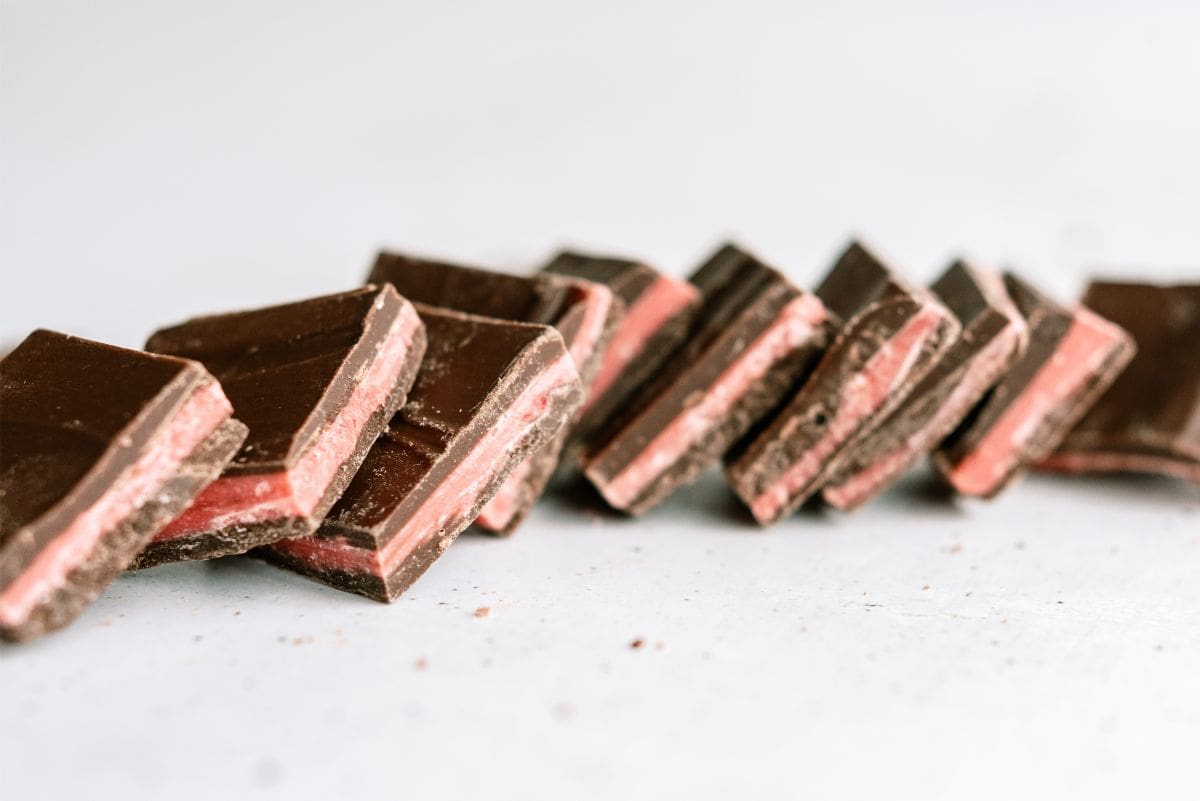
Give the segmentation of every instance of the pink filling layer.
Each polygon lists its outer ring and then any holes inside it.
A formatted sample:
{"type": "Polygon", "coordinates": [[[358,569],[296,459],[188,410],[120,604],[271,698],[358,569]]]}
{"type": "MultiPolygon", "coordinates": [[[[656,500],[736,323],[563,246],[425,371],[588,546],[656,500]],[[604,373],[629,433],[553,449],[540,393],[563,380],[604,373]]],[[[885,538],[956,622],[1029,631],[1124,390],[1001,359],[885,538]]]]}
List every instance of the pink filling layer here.
{"type": "MultiPolygon", "coordinates": [[[[592,358],[597,345],[604,332],[605,325],[613,300],[612,292],[607,287],[588,281],[572,281],[573,286],[583,294],[583,317],[579,330],[567,348],[579,370],[583,370],[588,360],[592,358]]],[[[533,470],[532,462],[528,459],[513,472],[481,512],[476,522],[482,528],[494,531],[504,529],[521,510],[521,500],[524,493],[526,480],[533,470]]]]}
{"type": "MultiPolygon", "coordinates": [[[[419,547],[464,516],[473,506],[509,453],[529,435],[535,424],[561,395],[570,392],[577,381],[577,372],[571,359],[564,354],[538,376],[498,418],[485,436],[453,469],[442,482],[408,518],[399,522],[399,528],[378,551],[349,544],[344,538],[311,536],[276,542],[271,548],[301,559],[314,567],[386,576],[392,574],[419,547]]],[[[446,544],[458,531],[449,529],[446,544]]]]}
{"type": "Polygon", "coordinates": [[[823,497],[835,507],[845,509],[854,507],[889,483],[918,458],[931,450],[948,431],[962,419],[1000,375],[1009,362],[1022,334],[1023,324],[1012,325],[999,334],[982,350],[977,354],[958,384],[927,423],[909,436],[907,440],[874,461],[867,467],[839,484],[827,486],[823,491],[823,497]]]}
{"type": "Polygon", "coordinates": [[[232,408],[217,382],[211,381],[192,394],[169,423],[153,435],[141,456],[119,476],[102,496],[67,525],[36,557],[30,566],[0,594],[0,622],[8,626],[18,626],[40,602],[62,586],[67,576],[89,556],[102,537],[143,506],[179,469],[184,460],[232,414],[232,408]]]}
{"type": "Polygon", "coordinates": [[[705,436],[711,428],[719,424],[751,386],[762,378],[775,363],[810,340],[827,315],[826,309],[814,295],[805,294],[788,302],[768,328],[744,349],[740,354],[699,397],[695,403],[684,409],[619,473],[609,482],[589,471],[589,475],[609,503],[619,509],[629,507],[649,485],[705,436]]]}
{"type": "Polygon", "coordinates": [[[1094,473],[1131,472],[1167,475],[1200,483],[1200,465],[1189,464],[1184,461],[1156,455],[1097,451],[1093,452],[1055,452],[1037,464],[1037,468],[1041,470],[1070,473],[1094,473]]]}
{"type": "Polygon", "coordinates": [[[1047,418],[1084,389],[1111,354],[1114,346],[1124,338],[1122,332],[1114,325],[1081,307],[1077,310],[1068,331],[1049,360],[1038,370],[1031,381],[965,457],[946,471],[946,477],[956,490],[966,495],[988,495],[1001,485],[1010,471],[1026,458],[1031,438],[1047,418]]]}
{"type": "Polygon", "coordinates": [[[880,409],[906,378],[924,346],[944,316],[940,307],[930,305],[917,314],[871,357],[859,372],[852,377],[843,389],[839,405],[822,436],[774,482],[751,502],[750,509],[758,521],[767,522],[775,519],[790,502],[793,496],[810,485],[821,472],[829,457],[855,433],[867,418],[880,409]]]}
{"type": "Polygon", "coordinates": [[[660,275],[627,310],[605,354],[583,410],[583,414],[608,391],[627,367],[666,323],[699,299],[699,290],[691,283],[660,275]]]}
{"type": "Polygon", "coordinates": [[[354,452],[367,421],[387,400],[403,371],[413,339],[420,325],[419,317],[411,304],[403,303],[399,314],[378,346],[378,354],[369,363],[343,409],[317,433],[313,443],[289,470],[258,474],[225,476],[210,484],[193,505],[154,538],[155,542],[171,540],[217,530],[233,525],[243,525],[284,518],[309,516],[321,500],[339,468],[354,452]]]}

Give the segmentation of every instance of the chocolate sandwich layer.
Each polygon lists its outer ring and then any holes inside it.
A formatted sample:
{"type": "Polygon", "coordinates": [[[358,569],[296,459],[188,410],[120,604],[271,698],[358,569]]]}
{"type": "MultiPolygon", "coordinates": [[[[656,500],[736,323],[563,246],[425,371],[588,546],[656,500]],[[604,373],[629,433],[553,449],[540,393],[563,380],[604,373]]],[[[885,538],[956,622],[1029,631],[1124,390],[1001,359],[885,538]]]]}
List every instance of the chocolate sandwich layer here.
{"type": "Polygon", "coordinates": [[[250,429],[245,443],[221,478],[208,487],[184,514],[159,533],[132,566],[142,568],[169,561],[212,558],[237,553],[284,538],[312,533],[354,475],[372,443],[403,402],[417,372],[425,347],[424,329],[414,307],[390,286],[366,288],[258,310],[199,318],[155,333],[147,343],[147,350],[192,358],[205,364],[224,386],[238,416],[250,429]]]}
{"type": "Polygon", "coordinates": [[[702,304],[687,343],[630,405],[626,418],[586,462],[585,475],[614,508],[639,515],[661,502],[676,489],[694,481],[704,469],[718,462],[727,449],[796,385],[828,341],[830,316],[819,298],[792,285],[784,276],[737,247],[725,245],[690,278],[701,292],[702,304]]]}
{"type": "MultiPolygon", "coordinates": [[[[599,371],[602,356],[623,308],[606,286],[589,281],[546,273],[523,277],[386,252],[379,254],[367,281],[391,284],[413,301],[467,313],[511,321],[553,326],[561,335],[577,367],[585,392],[599,371]]],[[[564,429],[519,467],[482,510],[477,523],[483,530],[506,535],[515,530],[544,491],[555,469],[569,431],[564,429]]]]}
{"type": "Polygon", "coordinates": [[[686,339],[700,300],[699,290],[691,283],[662,274],[642,262],[562,251],[542,269],[547,272],[580,278],[607,286],[624,306],[624,312],[604,353],[578,420],[571,434],[572,441],[586,451],[605,428],[686,339]]]}
{"type": "Polygon", "coordinates": [[[1024,353],[961,426],[936,450],[934,463],[950,485],[962,494],[987,497],[995,496],[1029,466],[1050,454],[1132,358],[1136,346],[1127,332],[1084,307],[1065,308],[1010,272],[1004,278],[1007,290],[1026,323],[1029,339],[1024,353]]]}
{"type": "Polygon", "coordinates": [[[794,511],[835,475],[842,461],[853,459],[853,447],[902,402],[958,334],[958,321],[928,290],[912,287],[859,243],[852,243],[841,255],[816,292],[818,297],[844,324],[811,376],[794,396],[726,459],[726,478],[759,523],[769,524],[794,511]]]}
{"type": "Polygon", "coordinates": [[[35,331],[0,363],[0,637],[22,641],[67,624],[102,591],[162,526],[179,514],[231,459],[246,435],[246,427],[231,419],[232,408],[217,381],[197,362],[122,349],[50,331],[35,331]]]}
{"type": "Polygon", "coordinates": [[[839,509],[850,510],[872,498],[900,477],[915,461],[929,453],[951,433],[1022,352],[1026,335],[1025,322],[1008,296],[999,274],[958,260],[932,286],[933,292],[958,321],[961,329],[959,335],[902,402],[873,431],[850,449],[850,457],[841,460],[839,469],[822,490],[823,500],[839,509]]]}
{"type": "Polygon", "coordinates": [[[1200,483],[1200,284],[1163,286],[1141,283],[1095,281],[1090,284],[1082,301],[1085,306],[1128,331],[1137,344],[1136,356],[1057,449],[1039,464],[1043,469],[1067,472],[1140,472],[1166,474],[1200,483]]]}
{"type": "Polygon", "coordinates": [[[421,575],[475,517],[509,475],[530,453],[552,439],[582,403],[583,395],[576,368],[559,334],[550,327],[508,322],[419,305],[430,342],[425,361],[407,403],[372,448],[361,470],[315,535],[283,541],[256,552],[272,562],[339,588],[383,601],[393,600],[421,575]]]}

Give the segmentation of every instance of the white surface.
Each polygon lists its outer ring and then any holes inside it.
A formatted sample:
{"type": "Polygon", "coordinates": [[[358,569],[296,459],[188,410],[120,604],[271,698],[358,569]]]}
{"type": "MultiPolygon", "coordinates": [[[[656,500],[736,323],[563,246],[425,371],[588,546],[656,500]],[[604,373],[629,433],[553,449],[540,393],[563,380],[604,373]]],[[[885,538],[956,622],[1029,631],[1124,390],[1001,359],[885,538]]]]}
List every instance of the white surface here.
{"type": "MultiPolygon", "coordinates": [[[[733,234],[810,283],[850,231],[863,232],[923,280],[959,250],[1015,265],[1067,298],[1094,264],[1195,279],[1200,242],[1199,6],[1190,2],[943,4],[455,3],[74,3],[1,0],[0,18],[0,339],[11,342],[39,324],[127,344],[187,314],[246,306],[353,286],[380,243],[520,269],[567,242],[641,255],[681,275],[721,236],[733,234]]],[[[1200,726],[1200,530],[1196,490],[1171,483],[1028,481],[994,504],[950,506],[899,491],[854,517],[797,517],[765,534],[747,526],[715,475],[642,522],[592,519],[558,501],[542,507],[513,541],[462,539],[401,602],[385,608],[247,561],[163,568],[122,579],[69,631],[0,655],[0,769],[6,797],[150,798],[395,796],[568,798],[693,796],[1008,798],[1191,797],[1199,777],[1193,753],[1200,726]]]]}

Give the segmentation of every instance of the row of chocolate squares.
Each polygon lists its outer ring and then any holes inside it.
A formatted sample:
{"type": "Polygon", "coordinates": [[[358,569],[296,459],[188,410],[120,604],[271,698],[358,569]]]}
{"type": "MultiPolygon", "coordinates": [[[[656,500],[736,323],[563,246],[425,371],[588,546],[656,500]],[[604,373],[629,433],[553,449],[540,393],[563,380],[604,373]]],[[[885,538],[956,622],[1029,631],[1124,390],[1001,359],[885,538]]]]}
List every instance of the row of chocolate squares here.
{"type": "Polygon", "coordinates": [[[0,364],[0,634],[21,641],[66,624],[123,569],[249,552],[342,589],[393,600],[471,523],[498,534],[513,532],[556,473],[582,472],[614,508],[641,515],[723,458],[730,484],[762,524],[773,522],[814,496],[847,510],[873,497],[929,452],[950,484],[964,494],[992,496],[1029,465],[1069,470],[1149,470],[1200,481],[1196,402],[1200,381],[1200,287],[1092,283],[1081,307],[1063,308],[1017,277],[956,262],[927,290],[910,284],[857,242],[843,252],[815,293],[806,292],[744,250],[725,245],[685,282],[636,262],[563,253],[533,276],[516,276],[384,253],[362,289],[259,310],[199,318],[155,333],[140,353],[46,331],[35,332],[0,364]]]}

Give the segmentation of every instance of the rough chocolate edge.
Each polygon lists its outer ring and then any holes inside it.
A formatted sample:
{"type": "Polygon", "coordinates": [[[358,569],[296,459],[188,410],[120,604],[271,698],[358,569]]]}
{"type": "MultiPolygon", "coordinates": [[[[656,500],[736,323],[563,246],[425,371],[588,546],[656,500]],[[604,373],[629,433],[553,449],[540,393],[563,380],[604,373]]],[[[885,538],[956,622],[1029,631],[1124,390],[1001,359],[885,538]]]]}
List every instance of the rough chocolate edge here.
{"type": "MultiPolygon", "coordinates": [[[[884,299],[862,311],[844,327],[817,366],[810,379],[780,410],[762,421],[755,431],[731,450],[726,459],[725,470],[727,481],[739,497],[748,504],[760,495],[768,478],[780,476],[798,459],[803,457],[817,437],[794,438],[786,434],[811,417],[831,418],[841,401],[843,388],[847,378],[857,373],[882,346],[888,340],[920,311],[917,298],[901,296],[884,299]]],[[[815,476],[803,492],[795,494],[779,514],[779,518],[789,515],[819,488],[824,470],[815,476]]],[[[867,422],[843,441],[842,448],[853,439],[867,422]]]]}
{"type": "Polygon", "coordinates": [[[315,568],[306,562],[268,547],[255,549],[249,554],[275,565],[341,590],[359,594],[383,602],[392,602],[418,579],[466,528],[472,523],[515,468],[560,431],[564,422],[582,402],[582,391],[577,383],[573,391],[564,393],[508,454],[503,465],[493,476],[467,512],[455,526],[448,526],[423,543],[386,578],[375,574],[357,573],[333,569],[315,568]]]}
{"type": "Polygon", "coordinates": [[[160,529],[184,510],[200,491],[219,476],[230,459],[237,453],[248,433],[244,425],[234,419],[226,419],[181,463],[176,473],[153,492],[147,502],[102,536],[90,555],[66,577],[65,584],[36,606],[23,624],[12,628],[0,628],[0,639],[12,642],[25,641],[65,626],[98,597],[100,593],[126,566],[145,543],[160,529]]]}
{"type": "Polygon", "coordinates": [[[516,530],[532,510],[537,501],[544,493],[548,484],[561,463],[560,459],[569,436],[572,432],[569,425],[565,425],[551,439],[535,450],[520,464],[529,463],[529,470],[523,482],[516,512],[502,528],[494,529],[484,525],[476,520],[475,525],[480,531],[497,536],[509,536],[516,530]]]}
{"type": "Polygon", "coordinates": [[[143,569],[170,562],[210,559],[239,554],[284,539],[312,534],[345,490],[364,460],[369,449],[404,402],[419,370],[426,345],[424,328],[418,328],[408,352],[399,380],[382,407],[375,410],[366,421],[351,455],[339,465],[334,477],[311,515],[307,517],[289,517],[249,524],[235,524],[211,531],[150,543],[131,565],[129,569],[143,569]]]}
{"type": "Polygon", "coordinates": [[[815,330],[813,339],[774,363],[759,381],[755,382],[738,400],[720,424],[709,429],[699,443],[690,447],[684,455],[646,487],[623,512],[634,516],[640,516],[656,506],[676,490],[693,482],[708,468],[720,462],[723,456],[754,424],[797,388],[824,350],[826,330],[823,326],[815,330]]]}

